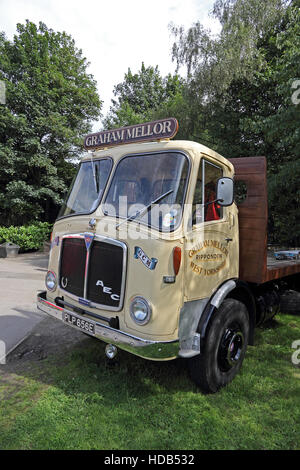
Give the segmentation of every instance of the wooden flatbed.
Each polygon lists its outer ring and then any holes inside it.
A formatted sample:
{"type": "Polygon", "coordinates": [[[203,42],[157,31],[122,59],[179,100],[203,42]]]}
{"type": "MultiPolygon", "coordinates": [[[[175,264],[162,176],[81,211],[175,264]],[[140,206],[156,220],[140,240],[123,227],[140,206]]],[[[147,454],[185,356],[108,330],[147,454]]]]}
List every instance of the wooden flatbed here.
{"type": "Polygon", "coordinates": [[[239,275],[242,280],[253,283],[260,284],[292,275],[300,273],[300,260],[282,260],[278,261],[271,256],[268,256],[267,241],[268,206],[267,197],[267,163],[265,157],[244,157],[240,158],[229,159],[234,166],[235,172],[235,180],[245,182],[247,189],[247,195],[245,200],[238,206],[239,212],[240,271],[239,275]]]}
{"type": "Polygon", "coordinates": [[[294,274],[300,273],[300,260],[283,260],[279,261],[274,258],[267,256],[267,271],[266,275],[268,280],[276,279],[294,274]]]}

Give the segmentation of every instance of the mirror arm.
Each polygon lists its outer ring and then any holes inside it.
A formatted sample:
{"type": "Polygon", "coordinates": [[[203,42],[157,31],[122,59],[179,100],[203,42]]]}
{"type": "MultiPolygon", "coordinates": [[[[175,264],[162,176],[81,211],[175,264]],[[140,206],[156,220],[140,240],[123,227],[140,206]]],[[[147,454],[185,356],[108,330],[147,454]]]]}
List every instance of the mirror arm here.
{"type": "Polygon", "coordinates": [[[211,204],[221,202],[222,204],[223,200],[224,199],[215,199],[217,200],[210,201],[204,204],[204,206],[207,206],[211,204]]]}

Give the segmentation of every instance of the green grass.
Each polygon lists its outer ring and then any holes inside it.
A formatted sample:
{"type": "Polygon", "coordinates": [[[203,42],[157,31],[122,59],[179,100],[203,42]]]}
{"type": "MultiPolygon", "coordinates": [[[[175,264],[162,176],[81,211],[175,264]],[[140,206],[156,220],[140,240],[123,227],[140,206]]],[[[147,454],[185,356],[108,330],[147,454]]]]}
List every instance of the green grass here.
{"type": "Polygon", "coordinates": [[[256,347],[249,347],[241,372],[230,385],[213,395],[205,395],[192,384],[183,362],[177,361],[162,363],[149,362],[120,351],[118,362],[113,368],[107,367],[104,355],[104,344],[92,339],[87,339],[80,348],[74,349],[65,357],[53,357],[38,364],[32,369],[16,374],[7,374],[0,378],[0,449],[70,449],[139,450],[244,449],[300,449],[300,368],[292,364],[291,357],[294,350],[290,347],[293,341],[300,339],[300,317],[281,315],[269,326],[256,330],[256,347]]]}

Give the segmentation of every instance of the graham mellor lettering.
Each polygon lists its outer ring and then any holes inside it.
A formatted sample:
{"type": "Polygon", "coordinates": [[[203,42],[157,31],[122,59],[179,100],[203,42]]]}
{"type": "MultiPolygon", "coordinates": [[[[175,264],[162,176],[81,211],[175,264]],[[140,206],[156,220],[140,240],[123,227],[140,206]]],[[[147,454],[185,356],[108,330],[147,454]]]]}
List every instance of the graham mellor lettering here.
{"type": "Polygon", "coordinates": [[[168,119],[142,124],[122,128],[114,130],[110,130],[88,135],[86,137],[84,143],[85,148],[88,149],[134,142],[141,141],[153,140],[161,138],[172,138],[177,133],[178,127],[178,123],[176,119],[172,118],[168,118],[168,119]]]}

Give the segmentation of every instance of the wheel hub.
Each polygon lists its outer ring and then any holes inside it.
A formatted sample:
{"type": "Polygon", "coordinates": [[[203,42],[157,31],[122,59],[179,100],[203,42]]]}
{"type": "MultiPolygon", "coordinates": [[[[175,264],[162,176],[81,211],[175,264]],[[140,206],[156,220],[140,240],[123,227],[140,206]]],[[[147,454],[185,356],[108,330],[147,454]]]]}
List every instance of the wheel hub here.
{"type": "Polygon", "coordinates": [[[243,348],[244,342],[244,338],[243,334],[238,327],[230,327],[226,329],[226,330],[221,340],[220,345],[218,352],[218,362],[219,366],[222,371],[228,371],[237,364],[240,359],[243,348]]]}

